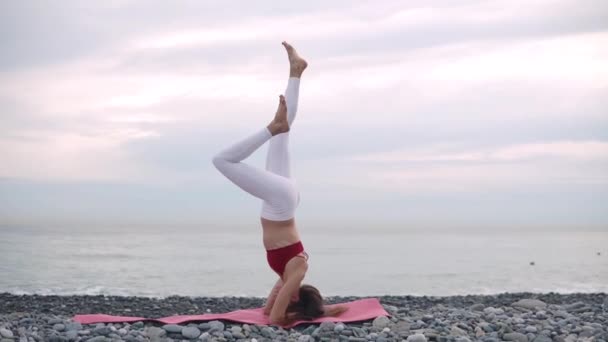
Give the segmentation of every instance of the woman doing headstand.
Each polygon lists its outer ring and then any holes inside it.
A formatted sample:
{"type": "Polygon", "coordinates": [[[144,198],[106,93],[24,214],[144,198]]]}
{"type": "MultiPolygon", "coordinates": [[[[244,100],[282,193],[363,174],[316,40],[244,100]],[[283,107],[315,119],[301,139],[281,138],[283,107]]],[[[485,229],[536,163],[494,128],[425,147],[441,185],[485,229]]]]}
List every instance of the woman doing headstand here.
{"type": "Polygon", "coordinates": [[[301,76],[308,64],[289,43],[283,42],[290,64],[290,72],[285,95],[281,95],[277,111],[274,118],[266,127],[257,130],[252,134],[221,151],[213,157],[213,163],[218,170],[232,182],[248,193],[263,200],[261,209],[260,218],[263,229],[263,241],[266,251],[268,264],[279,277],[268,297],[264,311],[273,324],[286,325],[296,320],[310,320],[323,316],[338,316],[347,309],[338,305],[324,305],[323,297],[315,287],[302,283],[308,268],[308,255],[305,251],[296,228],[294,214],[300,200],[300,195],[290,169],[289,132],[296,114],[301,76]],[[266,170],[262,170],[242,162],[269,139],[269,146],[266,161],[266,170]]]}

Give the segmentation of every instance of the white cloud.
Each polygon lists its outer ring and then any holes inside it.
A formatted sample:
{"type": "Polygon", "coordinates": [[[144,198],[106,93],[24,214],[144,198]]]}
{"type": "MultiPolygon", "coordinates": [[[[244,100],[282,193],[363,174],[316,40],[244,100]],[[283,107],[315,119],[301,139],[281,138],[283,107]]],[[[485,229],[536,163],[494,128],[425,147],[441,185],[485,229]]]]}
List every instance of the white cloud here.
{"type": "Polygon", "coordinates": [[[569,185],[608,185],[608,142],[600,141],[554,141],[548,142],[510,145],[506,146],[466,148],[451,143],[437,144],[419,149],[404,149],[389,152],[350,156],[339,160],[355,163],[349,164],[348,171],[342,168],[341,176],[333,175],[327,178],[331,183],[392,192],[418,193],[435,192],[474,192],[486,190],[506,190],[569,185]]]}
{"type": "Polygon", "coordinates": [[[524,161],[532,159],[559,159],[565,161],[599,161],[608,162],[608,142],[600,141],[554,141],[550,142],[515,144],[507,146],[489,147],[478,147],[472,150],[460,147],[455,143],[446,143],[430,145],[421,149],[408,149],[364,155],[346,156],[345,160],[364,162],[394,163],[401,162],[501,162],[524,161]]]}

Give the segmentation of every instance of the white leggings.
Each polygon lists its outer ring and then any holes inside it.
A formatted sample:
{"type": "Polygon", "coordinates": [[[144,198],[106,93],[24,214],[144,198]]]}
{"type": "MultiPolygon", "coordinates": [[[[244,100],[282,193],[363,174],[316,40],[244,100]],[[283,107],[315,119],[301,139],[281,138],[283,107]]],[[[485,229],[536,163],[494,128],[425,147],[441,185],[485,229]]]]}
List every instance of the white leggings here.
{"type": "MultiPolygon", "coordinates": [[[[252,134],[221,151],[213,157],[213,163],[218,170],[231,181],[242,189],[254,196],[263,200],[260,216],[264,218],[276,221],[283,221],[294,217],[296,208],[300,201],[300,194],[297,188],[295,179],[291,177],[289,145],[289,136],[290,131],[273,136],[265,126],[252,134]],[[266,162],[266,171],[248,164],[241,162],[267,141],[270,140],[266,162]]],[[[285,93],[288,120],[290,128],[295,117],[297,109],[300,79],[290,76],[285,93]]]]}

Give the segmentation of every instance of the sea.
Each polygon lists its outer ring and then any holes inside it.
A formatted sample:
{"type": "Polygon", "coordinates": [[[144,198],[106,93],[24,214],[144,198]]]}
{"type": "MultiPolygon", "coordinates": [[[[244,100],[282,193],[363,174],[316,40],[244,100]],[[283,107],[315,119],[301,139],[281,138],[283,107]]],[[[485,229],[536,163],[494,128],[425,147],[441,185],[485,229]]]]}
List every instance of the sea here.
{"type": "MultiPolygon", "coordinates": [[[[302,241],[309,256],[309,268],[303,283],[315,285],[324,296],[376,296],[389,295],[440,296],[479,294],[489,295],[507,292],[566,293],[581,293],[608,292],[608,232],[597,231],[549,232],[519,231],[489,231],[485,232],[384,230],[330,231],[308,231],[300,227],[302,241]]],[[[224,296],[266,297],[278,278],[267,264],[260,227],[234,230],[205,227],[162,227],[118,226],[111,229],[99,229],[81,224],[67,227],[0,226],[0,291],[16,294],[65,295],[98,295],[137,296],[163,298],[174,295],[215,297],[224,296]]]]}

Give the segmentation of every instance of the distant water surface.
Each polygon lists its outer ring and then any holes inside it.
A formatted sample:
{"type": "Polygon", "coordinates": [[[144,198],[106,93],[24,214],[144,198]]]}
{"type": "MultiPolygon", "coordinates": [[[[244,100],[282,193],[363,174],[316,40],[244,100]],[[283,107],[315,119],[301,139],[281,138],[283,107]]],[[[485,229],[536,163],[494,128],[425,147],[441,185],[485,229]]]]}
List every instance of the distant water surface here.
{"type": "MultiPolygon", "coordinates": [[[[535,292],[608,292],[608,232],[578,232],[456,233],[385,231],[338,233],[301,231],[302,241],[310,256],[309,269],[305,281],[318,287],[324,295],[434,295],[438,296],[530,291],[535,292]]],[[[196,229],[171,228],[163,231],[130,228],[101,231],[79,227],[57,229],[0,227],[0,291],[18,294],[98,294],[161,297],[172,295],[213,296],[267,296],[277,277],[267,265],[260,230],[238,231],[223,230],[212,232],[196,229]]]]}

